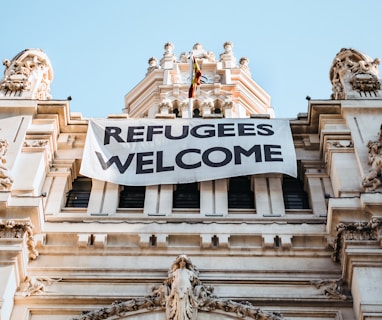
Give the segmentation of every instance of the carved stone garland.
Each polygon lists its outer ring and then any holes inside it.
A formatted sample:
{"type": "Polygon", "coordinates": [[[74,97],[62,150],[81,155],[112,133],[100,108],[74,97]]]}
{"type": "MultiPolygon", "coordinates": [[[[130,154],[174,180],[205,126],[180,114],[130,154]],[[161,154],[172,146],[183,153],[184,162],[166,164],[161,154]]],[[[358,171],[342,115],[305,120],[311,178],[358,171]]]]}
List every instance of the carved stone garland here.
{"type": "Polygon", "coordinates": [[[29,253],[29,260],[35,260],[39,254],[35,247],[36,247],[34,239],[33,229],[33,225],[30,221],[0,220],[0,239],[4,238],[9,239],[23,239],[24,236],[26,236],[26,242],[29,253]]]}
{"type": "Polygon", "coordinates": [[[73,320],[96,320],[120,317],[126,316],[128,313],[141,310],[166,310],[166,320],[196,320],[198,310],[208,312],[218,310],[234,314],[237,316],[260,320],[280,320],[284,318],[278,313],[265,312],[248,302],[242,302],[240,303],[229,300],[219,298],[213,294],[214,290],[212,286],[207,286],[202,284],[198,277],[199,272],[186,255],[179,255],[168,272],[168,278],[164,281],[162,285],[152,288],[152,294],[145,297],[132,298],[126,301],[116,301],[110,307],[106,307],[95,311],[86,311],[79,317],[73,320]]]}
{"type": "Polygon", "coordinates": [[[339,262],[343,259],[342,254],[343,256],[344,241],[347,240],[360,240],[358,241],[367,240],[378,240],[378,235],[382,228],[382,218],[378,217],[374,217],[368,222],[339,223],[336,228],[337,232],[336,238],[333,243],[334,252],[332,256],[334,262],[339,262]]]}

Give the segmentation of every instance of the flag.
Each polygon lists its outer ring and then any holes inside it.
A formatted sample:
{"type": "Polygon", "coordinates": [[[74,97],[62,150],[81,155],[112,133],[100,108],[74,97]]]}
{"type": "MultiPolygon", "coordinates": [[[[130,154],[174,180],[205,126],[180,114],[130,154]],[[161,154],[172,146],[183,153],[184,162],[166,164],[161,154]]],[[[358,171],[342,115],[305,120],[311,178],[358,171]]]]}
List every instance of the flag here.
{"type": "Polygon", "coordinates": [[[189,98],[194,98],[197,87],[198,86],[199,86],[201,82],[201,78],[202,74],[199,66],[194,56],[193,59],[193,77],[190,88],[189,89],[189,98]]]}

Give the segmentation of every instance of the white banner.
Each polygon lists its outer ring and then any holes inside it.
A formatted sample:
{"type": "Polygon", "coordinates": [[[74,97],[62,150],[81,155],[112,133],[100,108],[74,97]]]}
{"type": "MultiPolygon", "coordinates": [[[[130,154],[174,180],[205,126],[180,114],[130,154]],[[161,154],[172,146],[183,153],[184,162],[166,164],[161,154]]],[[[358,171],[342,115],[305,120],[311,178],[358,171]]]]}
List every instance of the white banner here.
{"type": "Polygon", "coordinates": [[[270,120],[250,119],[177,119],[173,120],[153,119],[110,119],[90,120],[88,130],[80,172],[84,176],[123,185],[149,185],[186,183],[224,178],[236,176],[266,173],[282,173],[295,177],[297,172],[295,150],[288,120],[274,119],[270,120]]]}

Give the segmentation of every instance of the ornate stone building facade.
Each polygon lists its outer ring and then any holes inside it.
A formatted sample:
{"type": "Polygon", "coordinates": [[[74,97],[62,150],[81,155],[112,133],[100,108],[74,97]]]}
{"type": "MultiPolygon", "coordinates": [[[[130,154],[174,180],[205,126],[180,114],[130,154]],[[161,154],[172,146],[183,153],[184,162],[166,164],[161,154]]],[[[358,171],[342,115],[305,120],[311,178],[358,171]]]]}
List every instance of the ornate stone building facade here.
{"type": "MultiPolygon", "coordinates": [[[[329,73],[333,88],[331,99],[308,100],[308,111],[289,121],[297,164],[297,178],[276,172],[236,176],[178,184],[122,185],[81,175],[80,171],[90,121],[70,112],[69,101],[54,100],[49,93],[54,72],[48,58],[42,50],[26,49],[10,60],[4,60],[4,77],[0,84],[0,320],[93,319],[328,319],[382,319],[382,177],[382,93],[378,70],[379,61],[352,49],[343,49],[335,56],[329,73]]],[[[275,116],[270,104],[270,97],[251,77],[247,58],[236,59],[232,43],[226,42],[219,57],[196,43],[191,51],[176,55],[173,44],[166,43],[162,58],[150,58],[145,78],[125,96],[125,107],[120,114],[111,114],[107,120],[116,122],[128,119],[156,119],[175,122],[196,117],[211,123],[225,119],[275,120],[275,116]],[[202,73],[191,103],[189,99],[191,58],[195,59],[202,73]]]]}

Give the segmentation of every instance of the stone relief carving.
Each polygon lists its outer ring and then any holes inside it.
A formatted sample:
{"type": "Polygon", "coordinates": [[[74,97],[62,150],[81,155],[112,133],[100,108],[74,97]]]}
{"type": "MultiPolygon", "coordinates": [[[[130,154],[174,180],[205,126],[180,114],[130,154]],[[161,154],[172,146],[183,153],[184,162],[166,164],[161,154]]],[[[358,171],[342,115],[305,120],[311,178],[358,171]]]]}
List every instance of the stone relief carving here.
{"type": "Polygon", "coordinates": [[[171,320],[187,320],[196,319],[198,307],[196,291],[196,287],[201,285],[198,276],[198,272],[191,262],[188,257],[184,255],[180,255],[173,264],[169,272],[169,277],[166,284],[168,287],[167,291],[169,292],[166,298],[166,319],[171,320]]]}
{"type": "Polygon", "coordinates": [[[7,140],[3,139],[0,139],[0,191],[10,191],[13,184],[13,179],[10,174],[6,166],[5,165],[7,161],[6,160],[6,156],[8,149],[8,144],[7,140]]]}
{"type": "Polygon", "coordinates": [[[332,64],[330,71],[330,78],[332,85],[332,99],[338,100],[351,98],[374,97],[380,96],[378,92],[381,90],[381,84],[378,77],[379,73],[378,67],[380,62],[381,61],[377,58],[373,60],[369,57],[353,49],[342,49],[336,56],[332,64]]]}
{"type": "Polygon", "coordinates": [[[368,163],[371,167],[368,175],[363,179],[362,183],[362,187],[364,191],[368,192],[376,190],[382,183],[382,179],[381,175],[382,171],[382,124],[378,134],[378,139],[374,141],[369,141],[367,145],[368,149],[368,163]]]}
{"type": "Polygon", "coordinates": [[[166,320],[187,320],[196,319],[198,311],[210,312],[217,311],[227,312],[240,317],[261,320],[279,320],[283,319],[282,315],[270,312],[266,312],[254,306],[247,301],[243,302],[237,302],[230,300],[220,298],[213,294],[214,288],[203,284],[199,278],[199,273],[197,268],[186,255],[179,255],[173,263],[168,273],[168,278],[160,285],[152,288],[152,294],[148,296],[132,298],[126,301],[117,301],[108,307],[93,311],[86,311],[80,316],[73,320],[94,320],[123,317],[132,312],[146,309],[148,311],[165,309],[166,313],[166,320]]]}
{"type": "Polygon", "coordinates": [[[336,227],[336,237],[333,243],[334,252],[332,256],[334,262],[339,262],[343,260],[343,254],[344,242],[347,240],[356,240],[361,241],[374,240],[378,240],[378,235],[382,228],[382,218],[378,217],[373,217],[370,221],[366,222],[355,222],[347,223],[343,222],[338,224],[336,227]]]}
{"type": "Polygon", "coordinates": [[[328,146],[334,147],[337,148],[353,148],[354,146],[353,142],[349,140],[341,140],[339,141],[328,141],[328,146]]]}
{"type": "Polygon", "coordinates": [[[29,253],[29,260],[35,260],[39,254],[35,247],[36,245],[34,240],[33,227],[32,223],[29,221],[4,220],[0,220],[0,238],[15,239],[22,239],[26,235],[26,243],[29,253]]]}
{"type": "Polygon", "coordinates": [[[45,293],[47,285],[51,285],[52,283],[61,281],[63,279],[57,278],[46,278],[48,277],[39,278],[27,276],[25,277],[22,295],[25,296],[41,295],[41,294],[45,293]]]}
{"type": "Polygon", "coordinates": [[[351,294],[349,289],[348,289],[346,284],[342,279],[339,279],[335,280],[314,280],[310,282],[318,289],[320,289],[323,294],[331,299],[346,300],[351,298],[351,294]]]}
{"type": "Polygon", "coordinates": [[[18,54],[13,60],[3,59],[3,64],[6,68],[4,72],[4,78],[0,83],[0,95],[6,96],[10,95],[22,97],[24,92],[29,92],[29,97],[41,100],[51,99],[50,90],[50,85],[53,79],[53,72],[48,57],[40,49],[26,49],[18,54]]]}

